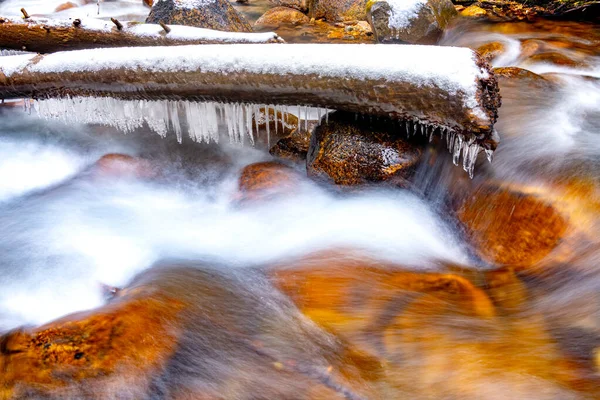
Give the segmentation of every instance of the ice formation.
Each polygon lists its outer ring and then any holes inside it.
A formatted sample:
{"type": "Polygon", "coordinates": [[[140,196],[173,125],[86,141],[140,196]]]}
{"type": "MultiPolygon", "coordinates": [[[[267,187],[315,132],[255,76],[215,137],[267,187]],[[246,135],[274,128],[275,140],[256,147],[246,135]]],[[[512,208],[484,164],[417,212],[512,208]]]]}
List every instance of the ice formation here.
{"type": "MultiPolygon", "coordinates": [[[[302,106],[260,105],[255,104],[158,100],[123,100],[106,97],[69,97],[44,99],[33,101],[33,108],[39,116],[48,119],[56,119],[70,123],[108,125],[127,133],[146,125],[162,137],[166,137],[169,132],[173,132],[181,144],[184,131],[195,142],[219,142],[220,132],[226,132],[230,142],[242,144],[246,141],[253,146],[261,125],[267,132],[267,142],[270,146],[271,132],[267,119],[274,121],[276,135],[280,124],[287,128],[292,128],[285,117],[289,114],[295,114],[298,118],[297,129],[308,130],[309,121],[328,122],[329,109],[302,106]]],[[[463,169],[472,177],[477,156],[484,149],[476,143],[473,137],[469,140],[447,128],[429,125],[416,120],[399,121],[399,132],[409,137],[419,134],[424,135],[432,141],[435,134],[440,135],[446,141],[456,166],[462,158],[463,169]]],[[[486,150],[486,154],[490,163],[493,151],[486,150]]],[[[25,101],[25,107],[29,112],[30,102],[25,101]]]]}

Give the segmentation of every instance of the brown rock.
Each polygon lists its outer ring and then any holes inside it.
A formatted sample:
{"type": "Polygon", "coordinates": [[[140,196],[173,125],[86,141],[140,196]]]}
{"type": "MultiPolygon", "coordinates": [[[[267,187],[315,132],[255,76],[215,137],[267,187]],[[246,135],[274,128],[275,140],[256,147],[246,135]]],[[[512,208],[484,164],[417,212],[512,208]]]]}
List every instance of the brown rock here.
{"type": "Polygon", "coordinates": [[[269,151],[271,155],[284,159],[296,162],[305,162],[310,144],[311,136],[311,132],[304,130],[295,130],[290,136],[280,139],[269,151]]]}
{"type": "Polygon", "coordinates": [[[252,28],[248,22],[239,14],[227,0],[162,0],[155,2],[145,22],[156,24],[160,23],[190,26],[224,31],[239,32],[252,32],[252,28]]]}
{"type": "Polygon", "coordinates": [[[248,165],[242,171],[239,179],[237,200],[241,202],[251,202],[260,201],[284,195],[289,195],[297,191],[299,186],[301,177],[295,170],[283,164],[276,162],[261,162],[248,165]]]}
{"type": "Polygon", "coordinates": [[[262,26],[266,27],[271,26],[278,26],[283,24],[294,25],[298,25],[307,24],[310,20],[307,15],[296,9],[285,7],[277,7],[270,9],[266,12],[255,22],[255,26],[262,26]]]}
{"type": "Polygon", "coordinates": [[[471,196],[465,200],[458,212],[458,217],[466,228],[474,246],[482,258],[491,264],[504,265],[509,265],[519,269],[531,267],[549,254],[558,244],[566,230],[568,224],[564,217],[551,205],[546,203],[541,199],[533,195],[525,194],[501,188],[488,186],[482,186],[471,196]]]}
{"type": "Polygon", "coordinates": [[[69,9],[78,7],[78,5],[72,2],[67,2],[60,4],[54,11],[54,12],[58,12],[63,11],[69,9]]]}
{"type": "Polygon", "coordinates": [[[367,6],[367,18],[379,43],[390,43],[395,42],[419,44],[435,44],[441,37],[445,29],[458,13],[450,0],[428,0],[417,12],[417,16],[410,20],[406,26],[393,26],[390,22],[390,18],[393,14],[393,8],[389,3],[384,0],[370,2],[367,6]]]}
{"type": "Polygon", "coordinates": [[[309,176],[333,182],[340,185],[352,185],[385,181],[392,183],[400,183],[409,177],[420,158],[422,153],[421,148],[398,134],[399,130],[396,124],[388,120],[372,121],[363,118],[355,119],[354,115],[337,112],[330,114],[328,123],[323,123],[316,128],[312,136],[307,158],[307,171],[309,176]]]}
{"type": "Polygon", "coordinates": [[[559,52],[545,52],[532,55],[526,62],[533,63],[547,63],[562,66],[575,68],[580,67],[585,67],[585,64],[580,61],[571,58],[559,52]]]}
{"type": "Polygon", "coordinates": [[[349,21],[366,20],[366,8],[367,0],[314,0],[310,2],[309,13],[311,18],[319,19],[320,18],[330,22],[343,21],[349,21]]]}

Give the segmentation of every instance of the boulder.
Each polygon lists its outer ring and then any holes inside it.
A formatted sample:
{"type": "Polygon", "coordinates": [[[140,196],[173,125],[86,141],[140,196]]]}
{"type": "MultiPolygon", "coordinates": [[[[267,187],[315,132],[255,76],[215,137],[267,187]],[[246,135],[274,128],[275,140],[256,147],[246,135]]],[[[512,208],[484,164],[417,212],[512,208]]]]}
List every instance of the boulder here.
{"type": "Polygon", "coordinates": [[[367,0],[314,0],[310,3],[309,12],[309,17],[317,19],[324,19],[330,22],[351,21],[366,20],[366,8],[367,0]]]}
{"type": "Polygon", "coordinates": [[[252,32],[252,28],[248,22],[239,14],[227,0],[159,0],[155,1],[145,23],[150,23],[157,24],[161,22],[169,24],[190,26],[224,31],[239,32],[252,32]]]}
{"type": "Polygon", "coordinates": [[[311,177],[332,182],[339,185],[352,185],[374,183],[385,181],[395,184],[405,184],[405,179],[410,176],[421,157],[422,151],[421,147],[398,133],[401,131],[397,123],[386,119],[372,120],[368,117],[356,117],[352,114],[338,112],[330,113],[328,122],[323,121],[314,131],[307,156],[307,172],[311,177]]]}
{"type": "Polygon", "coordinates": [[[152,178],[158,176],[158,171],[150,161],[142,158],[116,153],[111,153],[103,156],[95,163],[92,170],[95,175],[101,177],[134,178],[152,178]]]}
{"type": "Polygon", "coordinates": [[[371,1],[367,6],[367,18],[379,43],[389,43],[394,42],[418,44],[435,44],[441,37],[444,31],[451,21],[458,14],[450,0],[421,0],[416,2],[399,0],[371,1]]]}
{"type": "Polygon", "coordinates": [[[268,27],[276,27],[283,24],[292,25],[300,25],[309,23],[310,20],[307,15],[296,9],[285,7],[275,7],[267,11],[255,22],[255,26],[268,27]]]}

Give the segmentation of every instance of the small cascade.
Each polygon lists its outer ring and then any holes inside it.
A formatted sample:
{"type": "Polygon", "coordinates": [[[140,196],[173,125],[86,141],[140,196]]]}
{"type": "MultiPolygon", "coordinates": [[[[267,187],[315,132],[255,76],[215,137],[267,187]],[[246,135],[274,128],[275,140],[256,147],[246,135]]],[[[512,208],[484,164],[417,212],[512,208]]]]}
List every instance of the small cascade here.
{"type": "Polygon", "coordinates": [[[491,164],[493,157],[494,150],[484,149],[476,143],[474,138],[467,140],[462,134],[458,134],[454,131],[446,127],[435,126],[428,124],[424,124],[416,120],[407,120],[400,123],[400,130],[408,137],[414,136],[418,133],[426,137],[431,142],[436,134],[446,141],[448,150],[452,156],[453,163],[458,166],[462,156],[462,167],[473,179],[475,164],[479,153],[484,150],[488,160],[491,164]]]}

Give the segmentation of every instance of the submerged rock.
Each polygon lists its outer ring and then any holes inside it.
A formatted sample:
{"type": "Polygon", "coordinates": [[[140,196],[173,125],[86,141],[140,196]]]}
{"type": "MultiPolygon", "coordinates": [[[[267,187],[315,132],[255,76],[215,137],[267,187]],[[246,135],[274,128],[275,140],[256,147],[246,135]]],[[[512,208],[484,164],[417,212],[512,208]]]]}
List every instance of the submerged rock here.
{"type": "Polygon", "coordinates": [[[349,21],[366,20],[366,8],[367,0],[312,0],[310,4],[309,11],[310,17],[318,19],[321,18],[330,22],[349,21]]]}
{"type": "Polygon", "coordinates": [[[495,58],[502,54],[506,51],[505,45],[501,42],[490,42],[492,43],[487,43],[477,48],[476,51],[481,55],[482,59],[491,64],[494,58],[495,58]]]}
{"type": "Polygon", "coordinates": [[[237,200],[244,203],[265,200],[284,195],[289,195],[297,191],[300,184],[301,176],[293,169],[283,164],[276,162],[261,162],[248,165],[242,171],[239,179],[237,200]]]}
{"type": "Polygon", "coordinates": [[[410,2],[404,2],[400,0],[376,0],[370,2],[367,7],[367,18],[379,43],[388,43],[397,42],[419,44],[435,44],[440,38],[452,19],[458,14],[450,0],[433,0],[410,2]]]}
{"type": "Polygon", "coordinates": [[[296,9],[287,7],[275,7],[267,11],[255,22],[255,26],[262,26],[267,27],[278,26],[283,24],[294,25],[300,25],[308,23],[310,20],[307,15],[296,9]]]}
{"type": "Polygon", "coordinates": [[[467,230],[469,236],[479,255],[489,263],[499,265],[509,265],[518,269],[529,268],[546,257],[558,244],[566,231],[568,224],[566,219],[551,205],[534,195],[486,185],[481,187],[472,195],[467,198],[459,208],[458,217],[467,230]]]}
{"type": "Polygon", "coordinates": [[[224,31],[239,32],[252,32],[252,28],[248,22],[239,14],[227,0],[157,0],[153,5],[145,23],[157,24],[161,22],[166,24],[183,25],[224,31]]]}
{"type": "Polygon", "coordinates": [[[400,130],[396,122],[383,119],[379,121],[373,121],[368,117],[356,117],[351,114],[335,112],[330,114],[328,122],[323,121],[315,130],[312,136],[307,158],[307,171],[309,176],[333,182],[340,185],[352,185],[388,181],[392,183],[401,184],[410,176],[421,157],[422,151],[420,147],[399,134],[400,130]]]}
{"type": "Polygon", "coordinates": [[[106,177],[120,177],[143,178],[150,178],[158,176],[158,171],[149,160],[118,153],[111,153],[103,156],[94,164],[92,172],[97,176],[106,177]]]}
{"type": "Polygon", "coordinates": [[[140,275],[108,304],[90,312],[75,314],[41,327],[10,332],[0,338],[0,399],[42,398],[49,399],[103,399],[116,398],[126,400],[149,398],[188,399],[344,399],[344,393],[353,393],[357,359],[344,356],[347,352],[341,342],[303,317],[288,299],[273,288],[260,272],[234,274],[196,264],[152,268],[140,275]]]}

